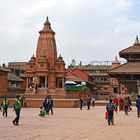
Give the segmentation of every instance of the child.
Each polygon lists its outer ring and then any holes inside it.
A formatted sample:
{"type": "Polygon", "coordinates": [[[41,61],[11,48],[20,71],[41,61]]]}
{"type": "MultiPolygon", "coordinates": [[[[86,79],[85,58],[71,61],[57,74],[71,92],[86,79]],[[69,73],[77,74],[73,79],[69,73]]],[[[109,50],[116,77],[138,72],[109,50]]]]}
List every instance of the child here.
{"type": "Polygon", "coordinates": [[[40,107],[40,112],[39,116],[45,117],[44,116],[46,115],[46,111],[45,111],[44,107],[40,107]]]}
{"type": "Polygon", "coordinates": [[[7,117],[8,108],[9,102],[5,96],[4,100],[3,100],[1,105],[3,109],[3,116],[6,116],[7,117]]]}

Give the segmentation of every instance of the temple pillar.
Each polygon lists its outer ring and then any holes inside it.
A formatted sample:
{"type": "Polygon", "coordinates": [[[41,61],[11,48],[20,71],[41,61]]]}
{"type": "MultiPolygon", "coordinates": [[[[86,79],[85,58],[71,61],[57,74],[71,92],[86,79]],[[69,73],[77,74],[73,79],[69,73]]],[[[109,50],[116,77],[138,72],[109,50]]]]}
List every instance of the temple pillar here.
{"type": "Polygon", "coordinates": [[[62,81],[62,88],[64,88],[65,84],[65,78],[63,76],[62,81]]]}
{"type": "Polygon", "coordinates": [[[56,76],[55,78],[55,72],[53,71],[51,71],[48,76],[48,82],[49,80],[48,85],[48,93],[51,94],[55,94],[56,87],[55,83],[56,79],[55,80],[56,76]]]}
{"type": "Polygon", "coordinates": [[[48,87],[47,84],[48,81],[46,80],[48,80],[46,76],[45,77],[45,89],[48,87]]]}
{"type": "Polygon", "coordinates": [[[30,88],[28,87],[29,85],[28,77],[27,76],[26,83],[26,89],[30,88]]]}

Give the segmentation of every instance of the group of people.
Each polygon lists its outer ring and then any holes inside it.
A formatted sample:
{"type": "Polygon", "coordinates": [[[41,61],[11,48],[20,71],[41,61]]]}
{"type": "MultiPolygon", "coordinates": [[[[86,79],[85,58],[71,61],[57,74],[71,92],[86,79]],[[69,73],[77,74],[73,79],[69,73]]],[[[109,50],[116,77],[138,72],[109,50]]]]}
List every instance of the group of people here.
{"type": "Polygon", "coordinates": [[[118,99],[115,97],[112,101],[114,105],[114,108],[117,114],[118,109],[118,105],[119,107],[120,112],[121,111],[125,110],[125,114],[128,115],[128,111],[132,110],[131,105],[131,101],[129,96],[127,97],[126,97],[123,99],[122,97],[118,99]]]}
{"type": "MultiPolygon", "coordinates": [[[[18,126],[19,122],[20,114],[21,107],[27,107],[26,101],[24,96],[21,96],[21,99],[19,95],[18,96],[17,94],[16,99],[14,102],[13,107],[14,107],[13,111],[15,111],[16,116],[14,120],[12,121],[14,125],[18,126]]],[[[9,102],[7,98],[8,97],[4,97],[4,98],[1,104],[0,109],[3,113],[3,116],[7,117],[8,116],[8,112],[9,102]]]]}
{"type": "MultiPolygon", "coordinates": [[[[23,96],[20,97],[18,94],[16,97],[16,99],[13,106],[14,107],[13,111],[15,111],[16,116],[14,120],[12,121],[14,125],[18,126],[19,125],[20,113],[22,107],[27,107],[26,100],[25,102],[25,97],[23,96]]],[[[48,116],[51,110],[51,114],[53,115],[53,98],[52,100],[51,96],[46,96],[45,101],[44,99],[43,105],[44,106],[40,107],[40,111],[39,116],[40,116],[44,117],[47,113],[48,116]]],[[[3,112],[3,116],[7,117],[8,113],[8,110],[9,102],[7,98],[8,97],[5,97],[1,104],[0,108],[0,112],[1,111],[3,112]]]]}
{"type": "MultiPolygon", "coordinates": [[[[17,95],[13,105],[13,111],[15,112],[16,116],[14,120],[11,122],[16,126],[18,126],[19,125],[20,113],[22,107],[27,107],[27,104],[24,96],[21,96],[21,97],[18,95],[17,95]]],[[[46,96],[46,97],[43,103],[42,107],[40,107],[40,111],[39,116],[40,116],[44,117],[46,114],[49,115],[50,111],[53,116],[53,98],[52,100],[51,96],[46,96]]],[[[3,113],[3,116],[7,117],[8,115],[8,110],[9,102],[7,98],[6,96],[0,105],[0,111],[4,112],[3,113]]]]}
{"type": "Polygon", "coordinates": [[[81,111],[83,106],[83,105],[87,105],[87,110],[91,110],[90,109],[91,104],[93,106],[95,106],[95,98],[92,97],[92,99],[89,95],[86,99],[83,99],[82,95],[79,100],[79,106],[81,111]]]}
{"type": "Polygon", "coordinates": [[[50,95],[48,97],[47,95],[43,103],[44,104],[40,107],[40,111],[39,116],[45,117],[43,116],[48,115],[49,115],[50,111],[52,116],[53,114],[53,100],[50,95]]]}
{"type": "MultiPolygon", "coordinates": [[[[113,126],[114,122],[114,110],[117,114],[118,109],[118,105],[119,107],[120,112],[122,110],[124,110],[126,116],[127,114],[128,116],[128,112],[130,112],[132,110],[131,105],[131,101],[129,97],[125,97],[125,99],[122,98],[118,99],[115,97],[114,99],[110,99],[106,106],[106,112],[107,110],[106,114],[106,118],[108,121],[108,125],[112,124],[113,126]]],[[[140,116],[140,96],[139,94],[137,99],[136,99],[137,115],[139,118],[140,116]]]]}
{"type": "MultiPolygon", "coordinates": [[[[106,118],[108,121],[108,125],[112,124],[113,126],[114,122],[114,110],[117,114],[118,108],[119,105],[119,111],[124,110],[126,116],[127,114],[128,116],[128,112],[132,110],[131,105],[131,101],[129,97],[125,97],[125,99],[122,98],[118,99],[115,97],[114,99],[110,99],[106,106],[106,118]]],[[[20,111],[22,107],[27,107],[27,105],[25,101],[24,103],[25,97],[22,96],[21,99],[19,95],[17,95],[14,104],[14,109],[16,116],[14,120],[12,121],[15,126],[16,124],[16,127],[19,123],[20,115],[20,111]]],[[[48,115],[49,115],[50,111],[53,116],[53,100],[49,94],[45,99],[41,107],[40,106],[40,111],[39,116],[45,117],[43,116],[48,115]]],[[[79,102],[80,109],[81,111],[83,106],[86,102],[87,108],[87,110],[91,110],[90,109],[91,104],[93,107],[95,104],[95,99],[89,96],[84,100],[81,95],[79,102]]],[[[3,113],[3,116],[7,117],[8,113],[8,109],[9,103],[8,99],[5,97],[1,104],[0,109],[3,113]]],[[[136,98],[137,115],[140,119],[140,96],[139,94],[137,100],[136,98]]]]}

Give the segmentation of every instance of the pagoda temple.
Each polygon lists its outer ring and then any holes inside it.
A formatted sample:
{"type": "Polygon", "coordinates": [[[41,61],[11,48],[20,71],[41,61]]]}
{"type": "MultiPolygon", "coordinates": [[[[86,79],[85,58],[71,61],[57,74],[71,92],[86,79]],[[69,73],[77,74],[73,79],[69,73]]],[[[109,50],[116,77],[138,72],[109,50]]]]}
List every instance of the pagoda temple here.
{"type": "Polygon", "coordinates": [[[40,34],[38,39],[36,51],[36,56],[33,55],[29,61],[27,65],[27,69],[25,74],[21,75],[26,79],[26,94],[30,93],[33,94],[60,94],[65,93],[64,86],[66,70],[65,69],[65,64],[62,56],[60,54],[58,58],[57,55],[57,50],[55,38],[55,33],[52,29],[48,18],[47,16],[43,29],[38,33],[40,34]]]}
{"type": "Polygon", "coordinates": [[[136,36],[136,38],[135,43],[131,46],[119,52],[119,56],[127,60],[127,62],[109,71],[109,75],[112,77],[116,77],[120,84],[120,88],[122,91],[121,87],[124,88],[126,94],[139,95],[140,95],[140,44],[138,36],[136,36]]]}

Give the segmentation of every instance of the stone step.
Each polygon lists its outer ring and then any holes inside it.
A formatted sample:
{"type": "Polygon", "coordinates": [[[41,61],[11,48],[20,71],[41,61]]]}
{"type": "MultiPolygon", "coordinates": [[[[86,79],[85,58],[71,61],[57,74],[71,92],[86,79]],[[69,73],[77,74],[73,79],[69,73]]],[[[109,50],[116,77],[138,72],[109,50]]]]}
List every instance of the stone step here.
{"type": "Polygon", "coordinates": [[[48,95],[49,97],[49,95],[53,98],[51,99],[65,99],[66,98],[66,94],[36,94],[28,93],[29,94],[25,93],[27,94],[21,94],[26,98],[33,98],[42,99],[46,99],[44,98],[48,95]]]}

